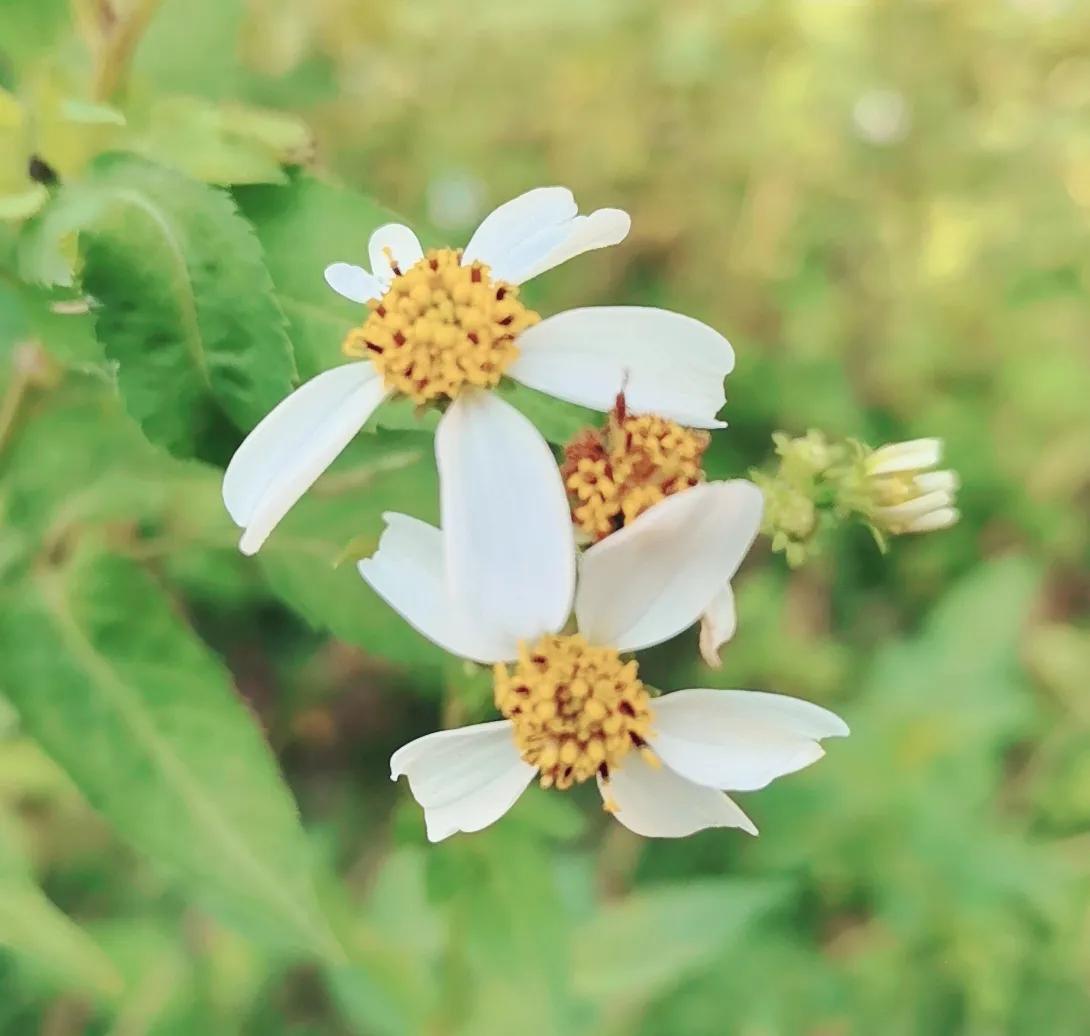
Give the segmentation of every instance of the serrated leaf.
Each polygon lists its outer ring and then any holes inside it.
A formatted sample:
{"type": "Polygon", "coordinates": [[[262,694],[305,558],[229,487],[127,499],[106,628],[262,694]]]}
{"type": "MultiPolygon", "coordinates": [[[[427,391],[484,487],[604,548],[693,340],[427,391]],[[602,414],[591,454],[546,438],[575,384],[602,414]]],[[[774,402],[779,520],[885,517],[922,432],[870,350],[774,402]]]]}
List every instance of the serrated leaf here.
{"type": "Polygon", "coordinates": [[[309,873],[308,852],[293,803],[264,740],[232,688],[229,673],[180,620],[158,586],[136,564],[85,545],[60,567],[41,567],[4,597],[0,618],[0,678],[25,726],[122,836],[173,876],[210,910],[268,944],[335,958],[339,952],[318,905],[309,873]]]}
{"type": "Polygon", "coordinates": [[[242,212],[252,223],[263,246],[278,298],[287,316],[301,376],[307,378],[344,361],[340,349],[347,332],[361,320],[365,308],[336,295],[324,281],[324,269],[333,262],[344,261],[368,267],[367,246],[371,233],[379,226],[399,217],[366,196],[298,175],[287,187],[244,187],[233,192],[242,212]]]}
{"type": "Polygon", "coordinates": [[[75,986],[105,1000],[111,1000],[121,991],[122,981],[109,959],[89,935],[55,906],[37,886],[29,867],[22,856],[13,823],[0,812],[0,947],[7,949],[29,963],[31,967],[50,976],[52,983],[65,990],[75,986]]]}
{"type": "Polygon", "coordinates": [[[79,233],[83,287],[96,301],[96,331],[108,357],[118,363],[118,383],[127,406],[150,439],[181,455],[193,455],[226,418],[246,432],[291,390],[295,373],[291,348],[258,241],[225,193],[134,156],[113,155],[97,161],[85,181],[66,189],[44,215],[24,246],[25,265],[42,275],[57,276],[57,243],[71,233],[79,233]]]}

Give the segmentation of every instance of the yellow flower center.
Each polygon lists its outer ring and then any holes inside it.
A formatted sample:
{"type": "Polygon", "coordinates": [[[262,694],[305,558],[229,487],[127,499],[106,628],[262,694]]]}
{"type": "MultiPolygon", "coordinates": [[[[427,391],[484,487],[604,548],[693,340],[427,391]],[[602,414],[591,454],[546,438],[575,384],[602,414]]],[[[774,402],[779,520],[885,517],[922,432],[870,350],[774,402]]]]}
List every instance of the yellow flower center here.
{"type": "Polygon", "coordinates": [[[880,506],[893,506],[901,504],[920,496],[921,492],[915,481],[916,472],[903,472],[871,477],[870,481],[875,501],[880,506]]]}
{"type": "Polygon", "coordinates": [[[613,648],[592,646],[580,635],[546,635],[532,645],[520,644],[519,660],[510,668],[500,663],[494,667],[495,706],[512,722],[517,746],[524,761],[539,769],[541,786],[566,789],[597,774],[607,781],[610,773],[632,748],[645,751],[650,732],[649,694],[637,675],[636,661],[623,662],[613,648]]]}
{"type": "Polygon", "coordinates": [[[622,394],[604,430],[589,429],[574,439],[566,448],[562,471],[576,525],[593,539],[599,540],[619,529],[665,497],[696,485],[703,480],[702,456],[710,440],[709,433],[687,429],[670,420],[652,415],[626,415],[622,394]]]}
{"type": "Polygon", "coordinates": [[[370,311],[362,326],[351,330],[342,349],[349,357],[371,359],[389,389],[404,394],[420,405],[443,397],[454,398],[465,384],[493,389],[518,353],[514,338],[541,318],[518,301],[518,287],[490,279],[488,267],[478,262],[461,266],[461,251],[450,249],[433,250],[404,272],[390,260],[395,275],[383,298],[367,303],[370,311]]]}

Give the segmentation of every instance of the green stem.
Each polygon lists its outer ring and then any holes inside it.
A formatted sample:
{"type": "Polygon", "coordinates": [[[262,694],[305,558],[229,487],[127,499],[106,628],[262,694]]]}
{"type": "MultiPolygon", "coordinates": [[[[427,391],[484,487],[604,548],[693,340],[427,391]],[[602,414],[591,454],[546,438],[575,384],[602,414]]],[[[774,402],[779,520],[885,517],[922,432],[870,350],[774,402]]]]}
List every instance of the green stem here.
{"type": "MultiPolygon", "coordinates": [[[[0,403],[0,453],[1,455],[13,429],[20,409],[31,381],[30,373],[26,366],[16,359],[12,378],[0,403]]],[[[18,346],[15,353],[18,357],[18,346]]]]}
{"type": "Polygon", "coordinates": [[[97,12],[98,37],[90,95],[95,102],[109,102],[126,81],[133,56],[139,43],[158,8],[160,0],[136,0],[132,10],[120,16],[114,8],[111,0],[98,0],[94,5],[97,12]]]}

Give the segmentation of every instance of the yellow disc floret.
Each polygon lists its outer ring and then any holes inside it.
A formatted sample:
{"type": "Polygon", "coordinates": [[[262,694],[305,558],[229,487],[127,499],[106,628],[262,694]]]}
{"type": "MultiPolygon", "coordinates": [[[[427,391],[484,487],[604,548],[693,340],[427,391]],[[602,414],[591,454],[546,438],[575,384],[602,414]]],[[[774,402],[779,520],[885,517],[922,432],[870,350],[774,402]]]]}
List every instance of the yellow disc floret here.
{"type": "Polygon", "coordinates": [[[368,303],[370,313],[362,326],[351,330],[342,348],[347,356],[371,359],[389,389],[405,395],[418,404],[455,396],[465,384],[493,389],[518,353],[515,336],[541,318],[518,300],[518,287],[491,279],[488,267],[478,262],[462,266],[460,250],[434,249],[405,272],[392,263],[394,278],[382,298],[368,303]]]}
{"type": "Polygon", "coordinates": [[[517,746],[523,760],[539,769],[541,786],[564,789],[597,775],[605,779],[631,749],[647,751],[651,718],[648,691],[639,679],[635,660],[624,662],[613,648],[591,646],[581,635],[546,635],[532,645],[520,644],[519,660],[510,668],[502,664],[495,666],[495,703],[500,712],[512,722],[517,746]]]}
{"type": "Polygon", "coordinates": [[[577,526],[592,539],[599,540],[619,529],[665,497],[696,485],[703,480],[702,457],[710,439],[708,433],[684,428],[673,421],[650,414],[627,415],[622,396],[603,430],[589,429],[567,445],[562,473],[571,503],[573,519],[577,526]]]}

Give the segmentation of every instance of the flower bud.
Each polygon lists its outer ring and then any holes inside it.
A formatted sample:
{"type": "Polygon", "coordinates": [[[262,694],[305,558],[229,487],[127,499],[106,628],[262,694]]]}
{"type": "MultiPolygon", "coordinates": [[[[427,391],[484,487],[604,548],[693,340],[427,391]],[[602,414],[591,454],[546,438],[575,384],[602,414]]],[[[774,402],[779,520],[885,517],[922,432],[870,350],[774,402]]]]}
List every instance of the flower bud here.
{"type": "Polygon", "coordinates": [[[956,473],[949,470],[932,470],[942,461],[942,443],[940,439],[928,438],[887,445],[873,451],[863,458],[867,515],[879,531],[895,535],[907,533],[933,531],[951,526],[959,519],[959,513],[954,505],[959,483],[956,473]]]}

